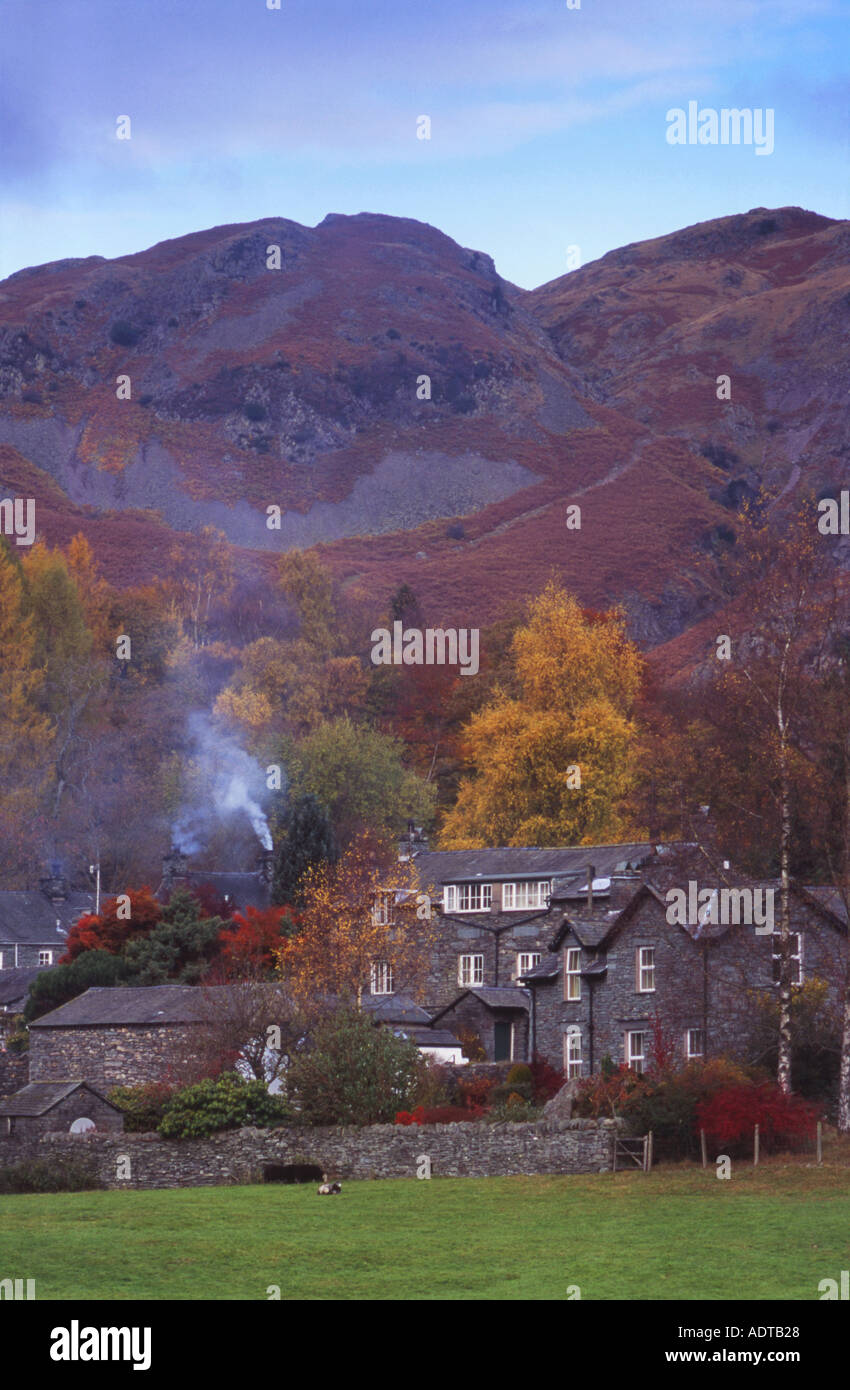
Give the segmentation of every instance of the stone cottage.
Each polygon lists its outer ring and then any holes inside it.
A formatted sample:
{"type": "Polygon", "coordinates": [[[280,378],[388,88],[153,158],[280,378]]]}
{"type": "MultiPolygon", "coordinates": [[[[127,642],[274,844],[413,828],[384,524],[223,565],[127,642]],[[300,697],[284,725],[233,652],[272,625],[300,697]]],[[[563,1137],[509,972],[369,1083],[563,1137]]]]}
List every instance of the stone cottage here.
{"type": "MultiPolygon", "coordinates": [[[[727,1054],[743,1061],[756,1061],[758,1003],[775,998],[779,967],[778,884],[726,879],[701,885],[701,890],[716,893],[715,908],[703,907],[690,922],[670,921],[669,875],[661,875],[661,887],[636,876],[615,877],[578,908],[567,909],[544,958],[522,978],[531,992],[530,1046],[572,1078],[599,1072],[604,1058],[644,1071],[658,1036],[680,1062],[727,1054]],[[739,895],[772,893],[776,914],[774,924],[746,920],[747,897],[739,895]],[[731,920],[718,920],[725,900],[731,920]]],[[[835,901],[823,890],[794,887],[792,901],[792,982],[798,986],[814,976],[826,982],[829,1002],[836,1015],[848,965],[847,925],[835,901]]]]}
{"type": "Polygon", "coordinates": [[[95,897],[92,892],[72,890],[67,878],[58,871],[41,878],[38,890],[0,891],[0,972],[15,969],[46,969],[56,964],[65,951],[68,932],[85,913],[94,911],[95,897]]]}
{"type": "Polygon", "coordinates": [[[200,1028],[214,1017],[217,1005],[228,993],[227,987],[204,988],[187,986],[167,985],[162,986],[93,988],[30,1023],[30,1081],[63,1081],[70,1076],[82,1076],[91,1085],[106,1094],[112,1087],[181,1080],[181,1069],[195,1056],[200,1028]]]}
{"type": "Polygon", "coordinates": [[[5,1138],[14,1141],[35,1140],[45,1133],[65,1130],[71,1133],[84,1133],[96,1130],[102,1132],[122,1132],[124,1125],[124,1114],[86,1081],[72,1080],[60,1082],[37,1082],[28,1084],[11,1097],[0,1101],[0,1144],[5,1138]]]}

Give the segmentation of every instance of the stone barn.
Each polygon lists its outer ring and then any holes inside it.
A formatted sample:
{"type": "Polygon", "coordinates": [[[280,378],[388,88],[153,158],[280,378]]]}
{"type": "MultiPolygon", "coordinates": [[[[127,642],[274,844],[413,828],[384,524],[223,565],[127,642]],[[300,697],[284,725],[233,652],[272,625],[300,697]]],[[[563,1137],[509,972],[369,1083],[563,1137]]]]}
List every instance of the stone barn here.
{"type": "Polygon", "coordinates": [[[63,1131],[74,1133],[124,1131],[124,1114],[85,1081],[31,1082],[7,1100],[0,1100],[0,1139],[24,1140],[40,1138],[45,1133],[63,1131]]]}

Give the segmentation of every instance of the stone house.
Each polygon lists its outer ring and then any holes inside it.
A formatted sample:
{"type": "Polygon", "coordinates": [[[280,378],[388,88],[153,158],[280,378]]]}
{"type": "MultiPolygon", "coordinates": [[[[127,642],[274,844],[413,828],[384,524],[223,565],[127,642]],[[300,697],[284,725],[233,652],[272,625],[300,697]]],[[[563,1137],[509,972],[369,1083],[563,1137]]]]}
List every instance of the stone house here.
{"type": "Polygon", "coordinates": [[[0,891],[0,971],[23,969],[46,969],[56,964],[65,951],[68,932],[85,913],[94,911],[95,897],[93,893],[72,890],[67,879],[58,871],[41,879],[38,890],[0,891]]]}
{"type": "Polygon", "coordinates": [[[525,1060],[529,1054],[529,1030],[530,990],[517,984],[500,987],[478,987],[462,991],[452,1003],[435,1012],[432,1019],[433,1025],[442,1024],[462,1035],[471,1035],[479,1039],[488,1060],[495,1062],[525,1060]]]}
{"type": "Polygon", "coordinates": [[[28,1084],[10,1098],[0,1101],[0,1143],[5,1139],[16,1141],[35,1139],[46,1133],[65,1130],[71,1133],[85,1133],[94,1130],[102,1132],[122,1132],[124,1125],[124,1114],[86,1081],[72,1080],[59,1082],[37,1082],[28,1084]]]}
{"type": "Polygon", "coordinates": [[[249,906],[262,911],[271,905],[271,888],[273,876],[273,852],[262,850],[258,857],[255,870],[250,872],[206,870],[190,869],[187,855],[177,848],[173,848],[163,859],[161,880],[155,895],[161,903],[167,903],[172,893],[178,888],[184,888],[203,897],[205,893],[222,903],[226,912],[243,911],[249,906]]]}
{"type": "MultiPolygon", "coordinates": [[[[669,877],[659,886],[639,877],[615,877],[578,908],[567,910],[550,943],[550,952],[523,978],[532,995],[529,1046],[571,1077],[599,1072],[604,1058],[643,1071],[659,1037],[679,1061],[729,1055],[743,1061],[759,1061],[759,1005],[774,998],[778,977],[778,936],[765,925],[743,920],[714,921],[706,910],[687,923],[668,920],[669,877]]],[[[848,966],[847,923],[826,890],[794,887],[792,902],[792,962],[795,985],[816,977],[826,982],[828,1002],[836,1016],[848,966]]],[[[778,883],[733,883],[734,892],[774,892],[778,933],[778,883]]],[[[712,886],[720,895],[725,885],[717,883],[712,886]]]]}
{"type": "Polygon", "coordinates": [[[539,962],[563,916],[562,903],[583,894],[587,878],[638,869],[657,854],[656,847],[648,843],[571,848],[493,848],[465,851],[422,852],[413,856],[422,889],[427,892],[436,911],[437,936],[423,1004],[434,1011],[446,1008],[466,989],[511,987],[539,962]]]}
{"type": "Polygon", "coordinates": [[[107,1094],[112,1087],[179,1081],[181,1068],[193,1057],[197,1044],[199,1027],[208,1022],[219,995],[227,993],[226,987],[204,988],[188,986],[166,985],[162,986],[93,988],[30,1023],[30,1081],[63,1081],[70,1076],[82,1076],[92,1086],[107,1094]]]}

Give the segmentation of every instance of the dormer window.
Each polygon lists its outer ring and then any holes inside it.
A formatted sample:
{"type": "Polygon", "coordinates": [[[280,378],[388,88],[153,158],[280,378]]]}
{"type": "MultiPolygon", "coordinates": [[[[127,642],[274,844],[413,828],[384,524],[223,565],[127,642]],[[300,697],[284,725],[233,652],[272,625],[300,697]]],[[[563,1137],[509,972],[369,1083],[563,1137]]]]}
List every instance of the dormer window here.
{"type": "Polygon", "coordinates": [[[551,890],[551,880],[547,879],[503,883],[502,890],[502,906],[504,911],[513,911],[546,908],[551,890]]]}
{"type": "Polygon", "coordinates": [[[469,883],[471,884],[446,885],[444,889],[444,912],[481,912],[490,910],[492,903],[492,885],[483,883],[469,883]]]}

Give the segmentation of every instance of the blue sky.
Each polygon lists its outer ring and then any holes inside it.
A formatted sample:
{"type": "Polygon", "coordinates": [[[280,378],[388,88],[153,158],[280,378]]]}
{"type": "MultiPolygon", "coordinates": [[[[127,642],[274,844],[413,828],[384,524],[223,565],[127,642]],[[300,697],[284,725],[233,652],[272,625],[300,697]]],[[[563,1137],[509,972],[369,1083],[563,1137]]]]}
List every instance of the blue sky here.
{"type": "Polygon", "coordinates": [[[566,272],[568,245],[577,245],[584,263],[624,244],[755,206],[800,205],[834,217],[848,217],[850,83],[845,72],[850,14],[847,0],[586,0],[577,11],[556,0],[281,0],[281,10],[267,10],[266,0],[0,0],[0,277],[28,265],[73,256],[125,254],[200,228],[276,215],[314,226],[328,213],[382,212],[429,221],[461,243],[491,253],[501,274],[527,288],[566,272]],[[666,142],[666,112],[692,100],[704,107],[774,108],[775,153],[759,157],[752,147],[673,147],[666,142]],[[116,118],[131,116],[132,140],[116,140],[116,118]],[[431,116],[431,140],[416,139],[418,116],[431,116]]]}

